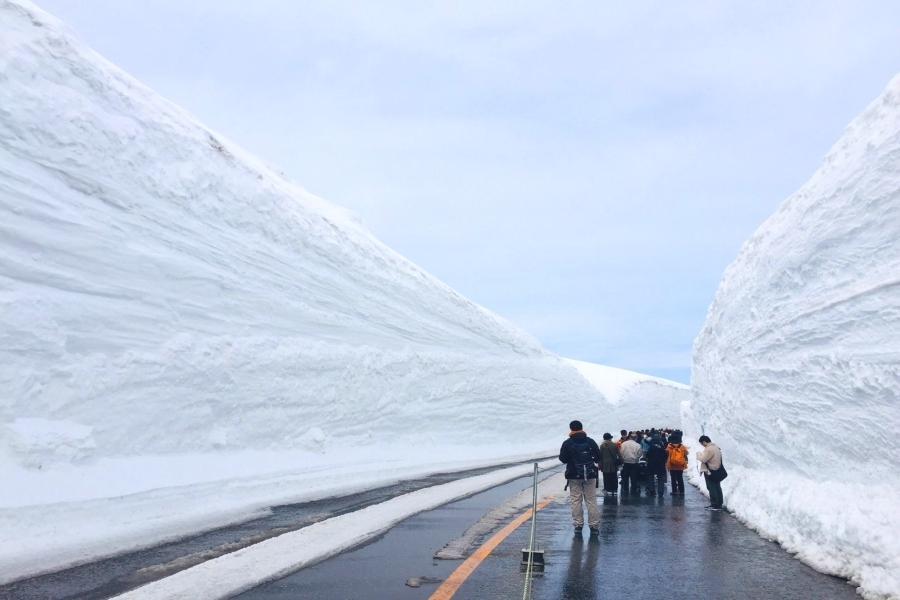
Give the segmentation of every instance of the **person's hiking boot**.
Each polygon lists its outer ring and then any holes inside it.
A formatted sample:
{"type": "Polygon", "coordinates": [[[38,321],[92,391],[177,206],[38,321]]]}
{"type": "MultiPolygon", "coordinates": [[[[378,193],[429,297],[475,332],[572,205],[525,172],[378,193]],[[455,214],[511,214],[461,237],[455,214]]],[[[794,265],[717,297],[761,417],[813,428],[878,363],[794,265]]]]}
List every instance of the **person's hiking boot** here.
{"type": "Polygon", "coordinates": [[[591,537],[595,537],[599,536],[599,529],[597,528],[592,528],[594,527],[590,528],[590,535],[591,537]]]}
{"type": "Polygon", "coordinates": [[[575,525],[574,528],[574,534],[579,535],[582,533],[583,527],[584,526],[579,525],[575,525]]]}

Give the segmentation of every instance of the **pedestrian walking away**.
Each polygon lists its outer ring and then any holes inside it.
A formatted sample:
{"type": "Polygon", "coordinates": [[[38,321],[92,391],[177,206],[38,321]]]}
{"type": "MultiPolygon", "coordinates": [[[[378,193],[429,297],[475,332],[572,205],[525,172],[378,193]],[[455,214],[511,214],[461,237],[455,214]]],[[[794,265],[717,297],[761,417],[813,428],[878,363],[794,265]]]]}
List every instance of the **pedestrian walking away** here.
{"type": "Polygon", "coordinates": [[[647,492],[648,496],[663,496],[665,492],[667,452],[665,444],[663,440],[662,433],[652,429],[648,441],[649,449],[647,453],[647,492]]]}
{"type": "Polygon", "coordinates": [[[682,432],[676,430],[670,435],[667,447],[667,457],[666,468],[669,472],[671,483],[671,494],[674,496],[683,496],[685,492],[683,474],[688,467],[688,454],[687,447],[682,444],[682,432]]]}
{"type": "Polygon", "coordinates": [[[703,450],[699,451],[696,457],[700,466],[701,473],[703,473],[710,499],[710,504],[707,508],[715,511],[722,510],[724,503],[723,493],[721,487],[721,482],[727,475],[723,466],[721,450],[708,436],[704,435],[699,438],[699,443],[703,446],[703,450]]]}
{"type": "Polygon", "coordinates": [[[580,421],[574,419],[570,424],[569,438],[562,443],[558,460],[566,464],[565,476],[570,494],[573,521],[576,534],[580,534],[584,524],[583,504],[586,504],[591,535],[599,535],[600,512],[596,500],[599,472],[597,466],[601,459],[600,449],[595,441],[587,436],[580,421]]]}
{"type": "Polygon", "coordinates": [[[639,462],[643,455],[640,444],[636,440],[636,434],[632,433],[626,441],[622,445],[620,452],[623,463],[622,468],[622,493],[624,497],[630,493],[634,495],[640,495],[638,479],[639,473],[639,462]]]}
{"type": "Polygon", "coordinates": [[[619,449],[615,442],[611,441],[613,436],[609,433],[604,433],[603,437],[604,441],[600,446],[600,457],[599,466],[603,476],[604,490],[604,496],[615,496],[617,493],[618,483],[617,478],[618,468],[621,463],[621,458],[619,449]]]}

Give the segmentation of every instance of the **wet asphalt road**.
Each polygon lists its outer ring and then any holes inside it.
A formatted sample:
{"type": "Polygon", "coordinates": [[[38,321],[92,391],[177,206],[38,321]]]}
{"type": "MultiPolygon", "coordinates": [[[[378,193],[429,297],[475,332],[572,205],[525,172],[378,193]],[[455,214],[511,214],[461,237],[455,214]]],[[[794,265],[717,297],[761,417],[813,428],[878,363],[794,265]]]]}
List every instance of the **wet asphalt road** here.
{"type": "MultiPolygon", "coordinates": [[[[858,599],[854,588],[843,580],[818,573],[792,557],[775,543],[765,541],[729,514],[704,511],[705,498],[689,484],[685,497],[600,499],[603,519],[599,538],[577,537],[572,534],[569,506],[563,501],[555,502],[539,513],[539,539],[546,552],[547,567],[543,575],[534,580],[534,599],[579,600],[614,598],[798,599],[858,599]]],[[[406,520],[374,542],[238,596],[241,600],[290,599],[340,600],[357,599],[426,599],[439,584],[410,588],[403,585],[407,578],[421,576],[445,579],[462,561],[433,561],[432,554],[495,505],[530,484],[527,477],[406,520]]],[[[454,597],[461,600],[521,598],[524,580],[519,563],[529,530],[523,525],[486,559],[454,597]]]]}
{"type": "MultiPolygon", "coordinates": [[[[819,573],[797,560],[775,543],[766,541],[726,512],[705,511],[706,498],[688,484],[685,498],[649,497],[600,499],[602,520],[599,538],[573,535],[569,505],[564,502],[555,502],[539,513],[539,538],[546,554],[547,565],[543,575],[534,580],[534,598],[550,600],[583,600],[599,598],[678,598],[795,600],[858,599],[854,588],[844,580],[819,573]]],[[[455,598],[461,599],[522,597],[523,577],[515,571],[529,531],[523,526],[494,552],[462,587],[455,598]]]]}
{"type": "Polygon", "coordinates": [[[460,535],[487,512],[531,485],[532,477],[520,478],[467,498],[412,517],[402,522],[371,543],[295,573],[285,578],[262,585],[235,597],[240,600],[351,599],[395,599],[414,600],[427,599],[436,588],[437,584],[425,584],[417,588],[407,586],[406,581],[411,578],[428,577],[443,580],[460,564],[459,560],[433,560],[433,554],[447,543],[460,535]]]}
{"type": "MultiPolygon", "coordinates": [[[[687,486],[687,497],[601,499],[602,529],[598,539],[573,536],[565,491],[559,490],[559,500],[539,513],[538,540],[546,552],[547,568],[534,582],[534,598],[552,600],[673,597],[723,599],[858,599],[854,588],[841,579],[820,574],[796,560],[776,544],[764,540],[728,514],[704,511],[705,498],[692,486],[687,486]]],[[[269,582],[238,596],[241,600],[286,599],[344,600],[351,599],[427,599],[438,586],[428,582],[415,589],[404,584],[414,577],[446,578],[462,561],[433,559],[432,554],[491,509],[531,485],[527,476],[406,520],[381,537],[363,546],[273,582],[269,582]]],[[[271,516],[151,549],[0,587],[1,599],[105,598],[139,585],[140,565],[156,565],[229,542],[243,543],[255,536],[353,510],[408,491],[459,477],[456,473],[405,483],[350,497],[276,508],[271,516]]],[[[454,597],[458,599],[521,598],[524,578],[518,566],[528,533],[527,525],[518,529],[483,562],[454,597]]]]}
{"type": "Polygon", "coordinates": [[[501,468],[497,466],[452,473],[435,475],[425,478],[403,482],[354,495],[298,504],[273,507],[270,515],[242,523],[217,529],[152,548],[128,553],[61,571],[39,576],[0,586],[0,600],[99,600],[111,597],[189,567],[203,560],[318,521],[357,510],[409,492],[461,478],[481,474],[501,468]]]}

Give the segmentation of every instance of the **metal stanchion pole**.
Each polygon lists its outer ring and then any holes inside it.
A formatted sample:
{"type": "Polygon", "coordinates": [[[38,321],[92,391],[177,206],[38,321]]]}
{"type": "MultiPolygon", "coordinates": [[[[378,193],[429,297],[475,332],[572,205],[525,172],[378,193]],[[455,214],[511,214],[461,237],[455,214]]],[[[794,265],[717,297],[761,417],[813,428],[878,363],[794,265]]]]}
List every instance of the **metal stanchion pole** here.
{"type": "Polygon", "coordinates": [[[534,463],[533,480],[533,497],[531,527],[529,540],[528,557],[525,582],[523,594],[523,600],[531,600],[532,596],[532,582],[534,562],[535,543],[536,533],[536,518],[538,495],[538,463],[534,463]]]}

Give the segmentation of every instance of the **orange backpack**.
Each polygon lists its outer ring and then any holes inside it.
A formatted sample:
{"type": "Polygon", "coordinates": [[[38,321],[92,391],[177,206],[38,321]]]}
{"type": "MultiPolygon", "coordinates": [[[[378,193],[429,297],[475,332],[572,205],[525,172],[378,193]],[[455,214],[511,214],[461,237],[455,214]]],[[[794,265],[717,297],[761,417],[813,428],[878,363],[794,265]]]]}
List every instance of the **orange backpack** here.
{"type": "Polygon", "coordinates": [[[687,448],[682,445],[677,446],[669,444],[668,449],[669,455],[668,453],[667,469],[672,470],[686,470],[688,460],[687,453],[687,448]]]}

